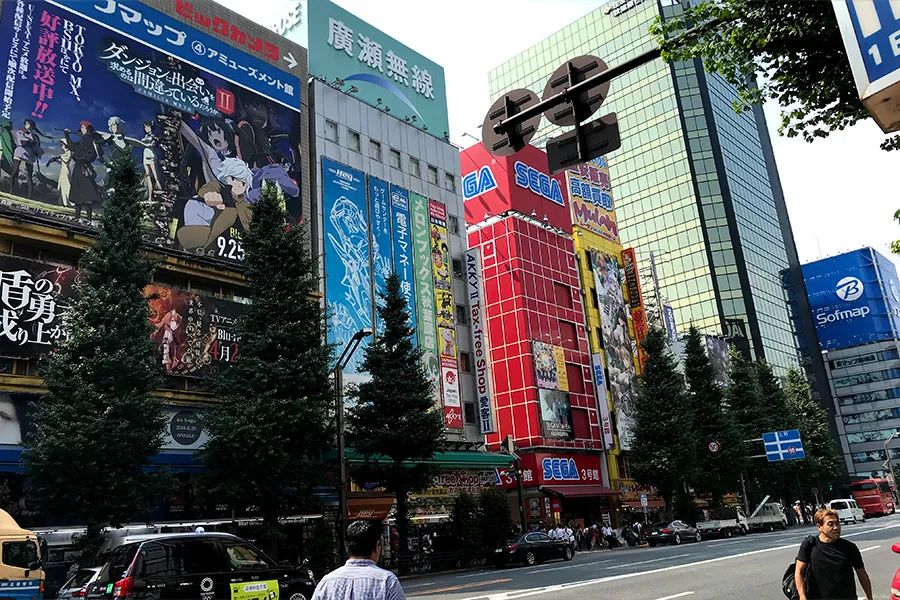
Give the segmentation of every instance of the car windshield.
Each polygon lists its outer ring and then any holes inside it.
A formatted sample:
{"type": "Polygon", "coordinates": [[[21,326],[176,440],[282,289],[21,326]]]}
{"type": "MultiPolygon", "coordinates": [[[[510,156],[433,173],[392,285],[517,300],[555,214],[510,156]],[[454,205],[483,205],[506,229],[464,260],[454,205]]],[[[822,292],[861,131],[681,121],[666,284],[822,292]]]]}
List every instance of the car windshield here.
{"type": "Polygon", "coordinates": [[[877,487],[875,483],[857,483],[851,484],[851,491],[864,491],[873,490],[877,487]]]}
{"type": "Polygon", "coordinates": [[[847,509],[849,505],[845,502],[832,502],[831,504],[831,508],[837,510],[847,509]]]}
{"type": "Polygon", "coordinates": [[[670,527],[670,523],[666,522],[659,522],[651,525],[651,529],[659,529],[666,528],[670,527]]]}
{"type": "Polygon", "coordinates": [[[65,587],[74,588],[79,588],[85,586],[93,577],[96,572],[96,569],[79,569],[73,577],[66,583],[65,587]]]}

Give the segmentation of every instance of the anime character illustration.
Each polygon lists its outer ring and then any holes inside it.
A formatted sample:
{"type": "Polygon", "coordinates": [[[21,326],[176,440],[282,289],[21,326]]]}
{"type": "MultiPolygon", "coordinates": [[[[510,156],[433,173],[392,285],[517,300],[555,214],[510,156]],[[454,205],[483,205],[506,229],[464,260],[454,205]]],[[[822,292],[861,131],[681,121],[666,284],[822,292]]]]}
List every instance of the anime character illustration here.
{"type": "Polygon", "coordinates": [[[72,153],[68,140],[63,137],[60,141],[61,154],[47,160],[46,165],[48,166],[57,161],[60,165],[60,171],[57,183],[57,190],[59,194],[61,206],[68,207],[73,206],[69,200],[71,189],[71,176],[73,168],[72,153]]]}
{"type": "Polygon", "coordinates": [[[98,147],[109,147],[111,151],[109,162],[110,163],[121,156],[130,154],[133,145],[138,144],[137,140],[125,136],[125,121],[116,115],[109,118],[107,123],[109,131],[102,133],[98,132],[98,147]]]}
{"type": "Polygon", "coordinates": [[[437,289],[450,290],[450,273],[446,258],[449,253],[449,249],[446,237],[446,233],[441,232],[437,226],[433,225],[431,226],[432,254],[433,265],[435,269],[435,286],[437,289]]]}
{"type": "Polygon", "coordinates": [[[14,188],[18,183],[18,175],[21,165],[25,165],[27,189],[27,197],[31,198],[33,193],[35,165],[43,153],[40,142],[40,137],[47,137],[37,127],[34,121],[26,118],[23,123],[23,127],[15,132],[13,137],[15,142],[10,183],[10,192],[14,192],[14,188]]]}
{"type": "Polygon", "coordinates": [[[144,136],[139,142],[143,146],[142,159],[142,164],[144,171],[144,179],[148,194],[148,201],[152,201],[154,190],[161,187],[158,171],[157,160],[157,152],[159,144],[159,139],[154,130],[154,120],[148,120],[143,123],[144,136]]]}
{"type": "Polygon", "coordinates": [[[161,319],[152,337],[159,345],[163,369],[167,372],[171,372],[175,370],[180,360],[178,353],[178,349],[183,341],[184,334],[181,328],[183,317],[175,308],[171,308],[161,319]]]}
{"type": "Polygon", "coordinates": [[[15,144],[14,141],[11,122],[5,119],[0,122],[0,172],[4,171],[8,173],[12,173],[12,164],[15,144]]]}
{"type": "Polygon", "coordinates": [[[251,218],[251,207],[246,195],[253,183],[253,174],[247,164],[236,158],[226,158],[221,164],[214,180],[207,183],[199,189],[196,195],[187,202],[184,208],[184,224],[177,232],[177,239],[185,250],[205,249],[239,220],[246,231],[249,227],[251,218]]]}
{"type": "Polygon", "coordinates": [[[266,165],[281,162],[288,155],[283,147],[288,141],[288,134],[278,128],[272,109],[272,105],[269,101],[254,93],[239,89],[237,96],[239,111],[239,116],[235,130],[238,156],[253,168],[260,168],[266,165]]]}
{"type": "Polygon", "coordinates": [[[230,124],[226,121],[210,120],[203,120],[196,132],[182,119],[180,126],[180,133],[184,138],[194,149],[199,158],[204,181],[197,186],[199,188],[204,183],[216,180],[216,174],[224,160],[230,158],[237,158],[235,134],[230,124]]]}
{"type": "MultiPolygon", "coordinates": [[[[339,257],[344,269],[344,274],[341,282],[346,300],[355,314],[349,315],[360,325],[371,324],[371,307],[369,295],[369,265],[368,228],[365,217],[359,207],[345,196],[340,196],[332,208],[329,219],[336,234],[328,233],[329,238],[339,257]]],[[[355,326],[353,333],[360,328],[355,326]]]]}
{"type": "Polygon", "coordinates": [[[80,219],[83,209],[88,220],[93,219],[93,209],[101,204],[101,193],[96,180],[97,174],[93,166],[94,161],[102,156],[98,145],[101,140],[90,121],[83,120],[80,124],[81,138],[77,141],[71,140],[71,133],[68,129],[64,130],[65,140],[72,153],[72,168],[69,198],[75,207],[75,217],[80,219]]]}
{"type": "Polygon", "coordinates": [[[455,335],[452,329],[446,328],[441,328],[441,335],[443,343],[441,353],[442,356],[453,357],[455,356],[456,344],[455,335]]]}

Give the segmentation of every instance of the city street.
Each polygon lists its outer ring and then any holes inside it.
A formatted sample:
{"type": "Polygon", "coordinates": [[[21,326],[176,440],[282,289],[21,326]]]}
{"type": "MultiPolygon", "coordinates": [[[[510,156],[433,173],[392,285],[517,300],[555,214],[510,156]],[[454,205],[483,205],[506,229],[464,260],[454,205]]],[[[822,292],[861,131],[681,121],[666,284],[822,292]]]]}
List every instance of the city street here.
{"type": "MultiPolygon", "coordinates": [[[[517,567],[408,579],[403,582],[407,597],[434,600],[508,600],[529,597],[562,599],[601,598],[605,600],[673,600],[678,597],[693,600],[731,599],[738,600],[773,600],[783,597],[780,587],[782,574],[794,557],[801,540],[815,531],[812,526],[780,532],[753,534],[742,538],[706,540],[694,544],[608,551],[581,552],[570,562],[555,561],[532,567],[517,567]]],[[[843,527],[843,536],[858,544],[873,583],[874,598],[883,600],[890,597],[890,585],[895,571],[900,565],[900,555],[891,553],[891,544],[900,541],[900,514],[843,527]]]]}

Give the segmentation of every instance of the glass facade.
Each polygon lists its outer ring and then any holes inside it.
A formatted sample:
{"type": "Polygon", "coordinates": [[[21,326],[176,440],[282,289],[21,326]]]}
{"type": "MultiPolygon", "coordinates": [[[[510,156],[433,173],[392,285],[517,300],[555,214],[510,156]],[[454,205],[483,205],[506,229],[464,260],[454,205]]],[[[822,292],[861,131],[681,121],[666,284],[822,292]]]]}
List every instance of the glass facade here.
{"type": "MultiPolygon", "coordinates": [[[[761,110],[735,114],[730,107],[736,91],[720,77],[706,74],[698,61],[670,65],[657,59],[612,81],[609,97],[595,116],[617,113],[623,146],[607,157],[617,192],[617,214],[623,245],[636,247],[640,264],[649,264],[649,252],[655,253],[661,291],[675,310],[680,330],[685,331],[690,323],[711,334],[731,333],[728,324],[738,321],[747,334],[751,353],[768,361],[780,371],[798,363],[796,346],[779,273],[789,265],[777,204],[781,196],[774,189],[767,164],[771,150],[761,138],[759,127],[765,127],[761,110]]],[[[599,8],[489,72],[492,99],[514,88],[529,88],[541,95],[549,75],[568,58],[590,53],[613,65],[655,47],[646,30],[661,11],[681,10],[676,3],[647,1],[623,12],[599,8]]],[[[541,146],[564,130],[545,121],[532,143],[541,146]]]]}

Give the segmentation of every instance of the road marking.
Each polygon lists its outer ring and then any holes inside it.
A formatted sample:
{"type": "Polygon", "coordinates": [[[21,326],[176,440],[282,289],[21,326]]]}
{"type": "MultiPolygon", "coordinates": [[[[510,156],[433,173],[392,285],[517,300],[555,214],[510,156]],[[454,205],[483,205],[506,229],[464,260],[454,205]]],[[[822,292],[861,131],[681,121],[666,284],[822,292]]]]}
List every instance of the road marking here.
{"type": "Polygon", "coordinates": [[[696,592],[692,591],[687,591],[681,593],[660,598],[656,599],[657,600],[673,600],[677,598],[680,598],[685,596],[692,595],[696,592]]]}
{"type": "Polygon", "coordinates": [[[860,550],[860,552],[865,552],[867,551],[876,549],[881,548],[881,545],[878,545],[870,547],[860,550]]]}
{"type": "MultiPolygon", "coordinates": [[[[517,590],[513,592],[506,592],[490,595],[483,595],[465,598],[459,600],[507,600],[547,593],[551,593],[574,588],[596,585],[602,583],[673,571],[710,564],[771,552],[797,548],[797,543],[766,548],[693,562],[630,573],[614,575],[588,580],[532,589],[517,590]]],[[[849,535],[860,535],[877,531],[900,528],[900,523],[849,535]]]]}
{"type": "Polygon", "coordinates": [[[725,542],[731,542],[730,538],[721,538],[723,539],[703,540],[708,544],[713,544],[725,542]]]}
{"type": "Polygon", "coordinates": [[[512,578],[504,578],[500,579],[495,579],[482,582],[478,582],[467,584],[456,585],[433,589],[426,590],[422,590],[416,593],[423,594],[433,594],[447,592],[457,591],[470,588],[488,585],[492,584],[505,583],[512,581],[512,578]]]}
{"type": "Polygon", "coordinates": [[[524,572],[528,574],[541,573],[551,571],[566,569],[576,568],[584,566],[600,564],[606,563],[613,562],[613,559],[606,559],[608,560],[597,561],[561,566],[539,568],[524,572]]]}
{"type": "Polygon", "coordinates": [[[658,558],[650,560],[641,561],[607,567],[607,569],[612,569],[627,568],[632,566],[670,560],[687,556],[691,556],[693,554],[687,553],[681,554],[658,558]]]}

